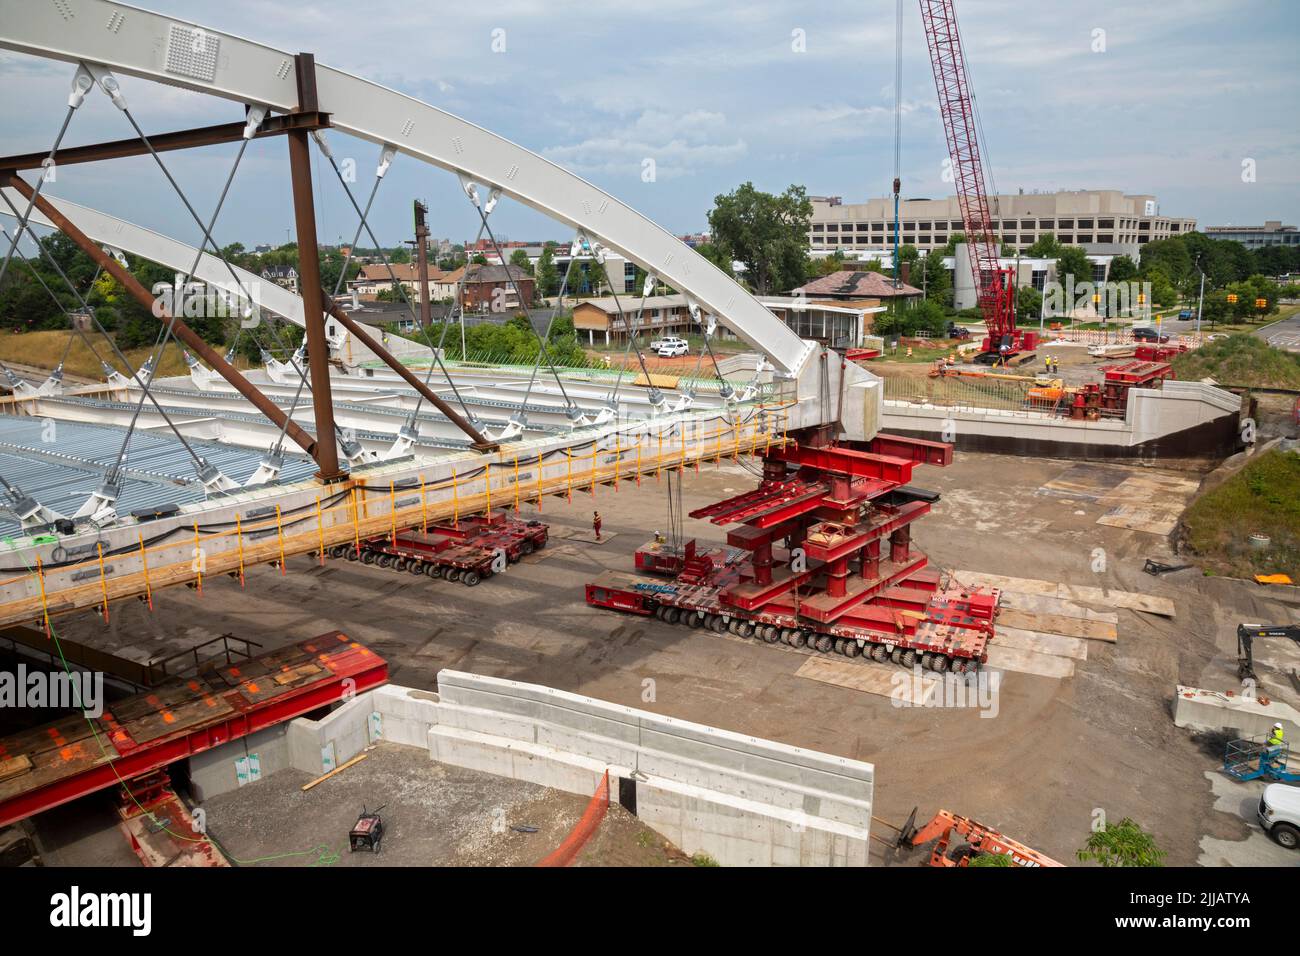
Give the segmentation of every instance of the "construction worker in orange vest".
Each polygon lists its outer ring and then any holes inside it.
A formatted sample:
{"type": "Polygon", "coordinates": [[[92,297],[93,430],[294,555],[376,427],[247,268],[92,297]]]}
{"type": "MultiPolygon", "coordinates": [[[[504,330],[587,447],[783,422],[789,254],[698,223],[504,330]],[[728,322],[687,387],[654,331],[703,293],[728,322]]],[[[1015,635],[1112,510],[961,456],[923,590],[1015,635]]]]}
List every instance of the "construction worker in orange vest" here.
{"type": "Polygon", "coordinates": [[[598,511],[593,511],[593,520],[592,524],[596,540],[600,542],[601,538],[602,517],[598,511]]]}

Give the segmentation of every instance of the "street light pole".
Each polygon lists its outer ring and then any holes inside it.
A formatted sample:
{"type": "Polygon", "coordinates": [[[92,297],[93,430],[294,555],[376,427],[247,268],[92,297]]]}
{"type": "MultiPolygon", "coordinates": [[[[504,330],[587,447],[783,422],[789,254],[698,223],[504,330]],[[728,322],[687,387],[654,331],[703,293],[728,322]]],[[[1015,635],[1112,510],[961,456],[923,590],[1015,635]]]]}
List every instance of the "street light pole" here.
{"type": "Polygon", "coordinates": [[[1205,272],[1199,268],[1199,259],[1197,267],[1200,274],[1200,290],[1198,300],[1196,332],[1199,341],[1201,331],[1201,318],[1202,314],[1205,277],[1205,272]]]}

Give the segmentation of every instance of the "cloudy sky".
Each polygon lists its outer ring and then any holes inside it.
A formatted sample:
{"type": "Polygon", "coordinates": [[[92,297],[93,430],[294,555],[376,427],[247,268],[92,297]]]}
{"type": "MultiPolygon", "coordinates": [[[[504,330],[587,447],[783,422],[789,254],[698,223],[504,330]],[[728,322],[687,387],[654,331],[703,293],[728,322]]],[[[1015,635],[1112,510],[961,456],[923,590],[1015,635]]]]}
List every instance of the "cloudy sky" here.
{"type": "MultiPolygon", "coordinates": [[[[747,180],[774,192],[792,183],[851,201],[888,194],[893,173],[894,3],[889,0],[782,2],[778,0],[657,0],[653,3],[494,0],[490,3],[222,0],[148,0],[142,5],[290,51],[309,50],[323,62],[401,90],[505,136],[571,169],[677,233],[702,230],[714,196],[747,180]],[[645,159],[656,162],[655,182],[641,180],[645,159]]],[[[958,9],[995,185],[1002,192],[1108,187],[1158,196],[1164,213],[1197,218],[1201,225],[1300,220],[1300,76],[1296,66],[1300,5],[1296,0],[1090,0],[959,0],[958,9]],[[1242,181],[1246,161],[1254,168],[1254,182],[1242,181]]],[[[132,159],[64,170],[49,190],[194,242],[197,230],[149,160],[132,159]]],[[[904,0],[902,188],[906,197],[951,195],[941,176],[945,149],[917,2],[904,0]]],[[[0,52],[0,152],[48,149],[62,117],[70,67],[0,52]]],[[[282,141],[269,140],[252,146],[215,234],[219,242],[283,242],[292,223],[282,141]]],[[[471,238],[478,224],[449,173],[399,158],[382,189],[372,221],[385,245],[408,238],[412,197],[430,202],[433,235],[471,238]]],[[[232,120],[242,115],[235,105],[126,77],[127,98],[147,132],[232,120]]],[[[209,211],[236,149],[230,145],[166,157],[201,212],[209,211]]],[[[327,167],[317,167],[320,240],[350,239],[357,222],[327,167]]],[[[129,136],[127,122],[103,96],[94,96],[74,119],[67,145],[129,136]]],[[[568,236],[566,228],[505,202],[493,218],[499,234],[518,239],[568,236]]],[[[371,168],[378,147],[333,135],[336,152],[371,168]]]]}

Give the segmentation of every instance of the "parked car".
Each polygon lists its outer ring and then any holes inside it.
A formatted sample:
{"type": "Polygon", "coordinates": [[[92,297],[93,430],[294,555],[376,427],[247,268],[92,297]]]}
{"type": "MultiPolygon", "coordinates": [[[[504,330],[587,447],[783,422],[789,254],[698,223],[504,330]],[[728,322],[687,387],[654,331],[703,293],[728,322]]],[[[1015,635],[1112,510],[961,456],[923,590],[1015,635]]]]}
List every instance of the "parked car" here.
{"type": "Polygon", "coordinates": [[[690,346],[687,341],[678,337],[668,337],[651,343],[651,349],[661,357],[673,357],[688,354],[690,346]]]}
{"type": "Polygon", "coordinates": [[[947,323],[946,337],[953,339],[962,339],[969,338],[971,334],[968,328],[951,321],[947,323]]]}
{"type": "Polygon", "coordinates": [[[1178,319],[1183,320],[1187,320],[1194,319],[1196,316],[1195,310],[1189,308],[1181,310],[1178,314],[1178,319]]]}
{"type": "Polygon", "coordinates": [[[1274,783],[1266,786],[1260,798],[1257,812],[1261,825],[1274,841],[1280,845],[1289,849],[1294,849],[1300,846],[1300,788],[1274,783]]]}
{"type": "Polygon", "coordinates": [[[1132,333],[1134,340],[1139,342],[1166,343],[1170,341],[1170,335],[1161,333],[1156,329],[1152,327],[1141,327],[1134,328],[1132,333]]]}

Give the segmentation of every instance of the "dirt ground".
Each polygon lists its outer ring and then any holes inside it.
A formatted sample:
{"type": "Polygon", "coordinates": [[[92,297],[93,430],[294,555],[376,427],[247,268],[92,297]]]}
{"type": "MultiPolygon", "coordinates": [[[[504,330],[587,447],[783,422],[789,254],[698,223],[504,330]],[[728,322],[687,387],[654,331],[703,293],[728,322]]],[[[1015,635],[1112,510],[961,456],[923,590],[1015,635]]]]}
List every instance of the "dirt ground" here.
{"type": "MultiPolygon", "coordinates": [[[[423,749],[382,742],[366,751],[367,758],[305,792],[301,789],[313,776],[287,768],[251,785],[206,801],[208,831],[237,865],[306,866],[532,866],[552,852],[572,830],[588,804],[586,797],[502,777],[434,763],[423,749]],[[379,855],[348,849],[347,834],[364,806],[381,814],[386,829],[379,855]]],[[[656,866],[683,856],[654,835],[616,804],[595,837],[580,853],[578,865],[656,866]]]]}
{"type": "MultiPolygon", "coordinates": [[[[1257,586],[1183,571],[1158,580],[1140,572],[1145,558],[1171,555],[1163,537],[1096,524],[1104,506],[1042,489],[1073,462],[959,453],[950,469],[918,468],[915,484],[943,494],[932,515],[914,525],[916,542],[940,566],[1160,594],[1177,603],[1173,620],[1121,609],[1118,644],[1091,642],[1073,677],[1059,680],[1008,672],[995,718],[971,709],[899,709],[886,698],[795,676],[805,657],[779,648],[707,636],[702,632],[586,607],[582,584],[604,569],[631,570],[632,552],[666,523],[664,488],[652,480],[565,501],[547,498],[542,518],[554,526],[548,548],[473,589],[342,561],[319,567],[304,556],[290,560],[286,576],[266,568],[250,572],[245,590],[228,578],[207,582],[202,597],[184,588],[156,594],[154,614],[138,601],[118,605],[108,628],[94,612],[63,619],[63,635],[142,659],[159,657],[229,631],[273,647],[338,627],[388,658],[394,683],[433,689],[439,669],[452,668],[532,682],[875,763],[877,832],[903,820],[915,805],[926,816],[941,807],[982,820],[1059,860],[1072,863],[1096,816],[1132,817],[1154,833],[1170,864],[1265,861],[1237,800],[1216,793],[1218,753],[1171,723],[1171,702],[1176,683],[1223,689],[1235,687],[1235,625],[1243,619],[1289,621],[1297,612],[1257,586]],[[598,506],[604,518],[605,542],[589,542],[591,510],[598,506]],[[1105,552],[1105,570],[1094,571],[1098,547],[1105,552]]],[[[753,487],[753,474],[729,463],[687,477],[685,511],[753,487]]],[[[1265,687],[1285,700],[1279,668],[1298,666],[1285,648],[1261,649],[1265,687]]],[[[722,543],[723,529],[688,519],[686,531],[705,542],[722,543]]],[[[348,814],[380,795],[361,790],[343,804],[348,814]]],[[[886,850],[876,862],[894,862],[886,850]]]]}

